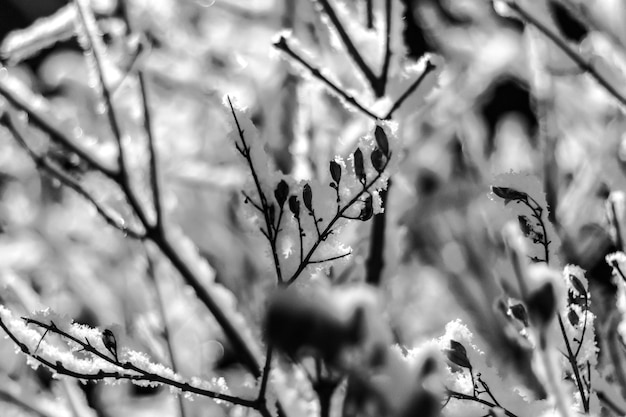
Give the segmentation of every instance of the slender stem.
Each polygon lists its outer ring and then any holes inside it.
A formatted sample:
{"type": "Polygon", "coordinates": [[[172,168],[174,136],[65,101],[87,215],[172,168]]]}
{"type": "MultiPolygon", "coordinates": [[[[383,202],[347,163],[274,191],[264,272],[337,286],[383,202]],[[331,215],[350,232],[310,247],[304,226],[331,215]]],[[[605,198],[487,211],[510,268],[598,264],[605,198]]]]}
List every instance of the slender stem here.
{"type": "Polygon", "coordinates": [[[567,358],[574,373],[576,384],[580,393],[583,406],[585,412],[589,412],[589,399],[585,395],[585,393],[582,381],[576,360],[571,348],[570,344],[564,325],[561,315],[557,312],[557,317],[562,336],[564,340],[567,351],[567,358]]]}
{"type": "Polygon", "coordinates": [[[585,311],[584,313],[585,315],[583,323],[583,329],[581,333],[580,341],[578,345],[577,349],[574,355],[574,358],[577,359],[583,344],[587,326],[587,321],[589,309],[589,304],[588,295],[584,293],[585,303],[585,311]]]}
{"type": "Polygon", "coordinates": [[[371,112],[357,101],[357,100],[342,89],[336,84],[330,80],[317,68],[306,61],[290,48],[285,38],[281,36],[279,40],[273,45],[278,49],[284,52],[289,56],[302,65],[316,78],[323,82],[325,84],[334,92],[340,96],[354,107],[367,116],[375,120],[381,120],[381,118],[371,112]]]}
{"type": "Polygon", "coordinates": [[[270,212],[272,206],[268,201],[263,190],[261,183],[251,157],[250,151],[251,149],[245,138],[244,132],[241,127],[229,96],[228,99],[229,104],[237,129],[241,142],[241,146],[236,146],[246,161],[250,169],[256,189],[260,199],[263,214],[267,230],[266,237],[270,244],[277,278],[279,284],[283,284],[282,272],[278,256],[277,245],[277,238],[278,230],[280,225],[276,225],[276,232],[274,232],[274,227],[270,212]]]}
{"type": "Polygon", "coordinates": [[[271,371],[271,365],[273,353],[273,346],[268,343],[265,362],[259,393],[257,399],[258,402],[264,401],[270,373],[271,371]]]}
{"type": "Polygon", "coordinates": [[[626,106],[626,98],[602,75],[598,72],[592,64],[585,59],[577,52],[564,40],[551,30],[544,24],[513,0],[509,0],[507,3],[509,7],[518,13],[527,21],[535,27],[552,41],[584,71],[588,73],[593,78],[610,94],[622,104],[626,106]]]}
{"type": "Polygon", "coordinates": [[[319,260],[309,260],[308,263],[310,264],[323,263],[340,259],[351,255],[352,253],[351,251],[346,253],[328,258],[319,260]]]}
{"type": "Polygon", "coordinates": [[[373,72],[369,66],[365,62],[360,53],[353,43],[342,24],[333,8],[330,4],[328,0],[316,0],[321,5],[324,12],[332,23],[348,53],[353,60],[360,71],[366,79],[377,96],[380,97],[385,93],[381,93],[378,77],[373,72]]]}
{"type": "Polygon", "coordinates": [[[624,373],[622,357],[617,345],[618,341],[620,337],[617,332],[617,329],[621,319],[618,314],[612,314],[608,322],[608,330],[606,339],[607,343],[609,356],[613,365],[614,373],[621,390],[622,397],[626,398],[626,374],[624,373]]]}
{"type": "MultiPolygon", "coordinates": [[[[478,397],[465,394],[455,391],[448,389],[447,394],[452,398],[462,400],[473,401],[482,404],[491,408],[497,407],[497,404],[491,402],[478,397]]],[[[513,413],[508,410],[503,408],[504,414],[509,417],[519,417],[513,413]]]]}

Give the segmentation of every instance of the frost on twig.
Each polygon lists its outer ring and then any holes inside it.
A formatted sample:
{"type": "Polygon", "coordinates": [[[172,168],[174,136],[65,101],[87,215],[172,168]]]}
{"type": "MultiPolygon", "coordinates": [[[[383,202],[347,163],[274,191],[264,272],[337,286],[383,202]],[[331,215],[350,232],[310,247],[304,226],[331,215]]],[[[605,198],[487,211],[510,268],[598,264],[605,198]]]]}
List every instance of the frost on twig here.
{"type": "Polygon", "coordinates": [[[69,319],[47,310],[35,314],[30,317],[18,318],[4,306],[0,306],[0,326],[15,343],[19,351],[28,356],[28,363],[35,369],[41,365],[51,368],[56,378],[69,377],[83,381],[101,381],[112,383],[122,380],[128,380],[139,386],[169,386],[172,392],[198,395],[233,404],[256,408],[256,402],[231,395],[223,379],[219,378],[209,381],[193,378],[189,381],[162,364],[153,362],[145,354],[119,345],[114,332],[109,329],[102,330],[74,323],[69,319]]]}

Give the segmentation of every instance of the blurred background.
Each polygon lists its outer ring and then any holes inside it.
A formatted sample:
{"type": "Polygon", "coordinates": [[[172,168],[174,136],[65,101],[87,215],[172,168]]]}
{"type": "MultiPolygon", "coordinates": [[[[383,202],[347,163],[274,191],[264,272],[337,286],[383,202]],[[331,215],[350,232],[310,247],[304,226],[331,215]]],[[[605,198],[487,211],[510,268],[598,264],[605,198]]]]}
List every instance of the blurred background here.
{"type": "MultiPolygon", "coordinates": [[[[550,42],[512,17],[499,16],[488,1],[403,0],[391,2],[399,18],[392,30],[397,40],[392,75],[399,80],[407,76],[404,70],[427,53],[440,58],[436,89],[416,92],[394,116],[403,145],[386,206],[385,267],[379,285],[384,313],[400,343],[410,346],[441,334],[445,323],[458,317],[478,324],[478,333],[496,348],[500,335],[493,335],[493,304],[501,292],[493,267],[503,251],[499,228],[517,215],[488,199],[490,184],[515,181],[526,191],[544,193],[562,246],[557,263],[575,262],[592,271],[614,247],[607,226],[605,206],[607,192],[624,189],[624,116],[613,99],[550,42]],[[535,175],[521,180],[496,177],[511,171],[535,175]]],[[[387,100],[375,100],[315,4],[304,0],[125,0],[92,0],[115,85],[114,102],[130,135],[129,146],[140,183],[147,189],[146,153],[138,139],[141,116],[132,69],[141,66],[146,72],[169,218],[190,237],[215,270],[216,279],[234,293],[244,314],[257,325],[267,292],[275,283],[264,238],[250,227],[242,209],[241,190],[248,174],[227,137],[230,121],[221,101],[226,93],[247,108],[276,168],[297,178],[328,179],[327,164],[335,155],[348,156],[359,137],[371,133],[373,125],[366,117],[347,108],[301,68],[282,58],[272,45],[279,31],[288,30],[315,62],[361,101],[380,110],[400,96],[400,82],[392,85],[387,100]],[[127,17],[143,38],[128,36],[127,17]]],[[[0,143],[0,301],[23,315],[47,307],[91,326],[119,326],[127,336],[122,340],[163,363],[171,363],[164,340],[164,324],[170,329],[174,358],[181,375],[208,378],[225,374],[228,384],[244,392],[255,382],[243,372],[220,331],[165,260],[107,226],[82,198],[40,172],[6,129],[1,128],[0,143]]],[[[0,80],[19,80],[43,103],[42,108],[106,159],[114,153],[113,138],[71,22],[63,17],[64,1],[0,0],[0,80]]],[[[0,341],[0,397],[2,414],[51,416],[178,415],[178,400],[164,389],[54,381],[44,368],[32,372],[9,339],[0,341]]],[[[624,86],[624,7],[617,1],[606,1],[583,21],[563,11],[560,1],[542,1],[528,7],[571,45],[599,66],[617,85],[624,86]]],[[[121,195],[71,153],[49,141],[43,133],[34,128],[28,131],[37,147],[98,193],[98,198],[125,216],[121,195]]],[[[358,223],[346,229],[343,235],[355,255],[329,271],[329,280],[342,284],[364,282],[371,223],[358,223]]],[[[382,33],[382,1],[374,1],[373,28],[367,29],[366,1],[341,1],[353,33],[382,33]]],[[[223,409],[209,400],[185,401],[187,417],[244,413],[239,409],[223,409]]],[[[361,42],[378,63],[376,39],[361,42]]],[[[609,282],[610,271],[595,271],[598,282],[609,282]]]]}

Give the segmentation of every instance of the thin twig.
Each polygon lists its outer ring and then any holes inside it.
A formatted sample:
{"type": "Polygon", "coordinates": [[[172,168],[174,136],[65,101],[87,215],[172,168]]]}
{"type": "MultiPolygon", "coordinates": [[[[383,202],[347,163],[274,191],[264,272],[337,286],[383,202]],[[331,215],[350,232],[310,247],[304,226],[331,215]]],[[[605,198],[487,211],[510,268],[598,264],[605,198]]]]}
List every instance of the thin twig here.
{"type": "Polygon", "coordinates": [[[277,235],[280,224],[276,225],[276,232],[274,232],[274,225],[270,215],[270,211],[273,206],[268,201],[257,174],[256,168],[253,163],[250,151],[251,149],[245,138],[244,132],[241,127],[229,96],[228,101],[230,106],[231,112],[234,119],[241,142],[241,146],[237,146],[239,151],[246,161],[250,169],[257,192],[261,203],[260,205],[264,218],[267,230],[266,237],[270,244],[277,278],[279,284],[283,284],[282,272],[277,249],[277,239],[274,233],[277,235]]]}
{"type": "Polygon", "coordinates": [[[325,84],[334,92],[343,98],[347,102],[364,114],[375,120],[381,120],[381,118],[370,111],[362,105],[352,96],[346,92],[336,84],[330,80],[317,68],[306,61],[290,48],[285,38],[281,36],[279,40],[273,45],[278,49],[284,52],[289,56],[302,65],[316,78],[323,82],[325,84]]]}
{"type": "Polygon", "coordinates": [[[360,53],[353,43],[339,19],[335,11],[328,0],[317,0],[337,31],[340,38],[348,53],[353,60],[360,71],[366,79],[378,98],[385,94],[381,92],[378,78],[364,60],[360,53]]]}
{"type": "Polygon", "coordinates": [[[579,66],[582,70],[586,72],[600,84],[606,91],[619,101],[622,105],[626,105],[626,98],[602,75],[596,70],[594,66],[573,49],[569,44],[521,6],[515,0],[507,0],[509,7],[518,13],[527,21],[534,26],[554,43],[579,66]]]}
{"type": "Polygon", "coordinates": [[[268,343],[266,355],[265,364],[263,370],[263,374],[260,387],[258,396],[256,400],[260,402],[265,400],[265,396],[267,388],[269,377],[271,370],[271,365],[273,353],[273,349],[272,344],[268,343]]]}
{"type": "MultiPolygon", "coordinates": [[[[455,391],[448,389],[447,393],[449,397],[461,400],[471,401],[480,403],[491,408],[497,407],[497,404],[488,401],[475,396],[465,394],[455,391]]],[[[517,417],[517,415],[508,410],[503,408],[504,414],[509,417],[517,417]]]]}
{"type": "Polygon", "coordinates": [[[350,251],[343,254],[324,259],[318,260],[309,260],[308,263],[310,264],[314,264],[323,263],[340,259],[350,256],[353,253],[350,251]]]}

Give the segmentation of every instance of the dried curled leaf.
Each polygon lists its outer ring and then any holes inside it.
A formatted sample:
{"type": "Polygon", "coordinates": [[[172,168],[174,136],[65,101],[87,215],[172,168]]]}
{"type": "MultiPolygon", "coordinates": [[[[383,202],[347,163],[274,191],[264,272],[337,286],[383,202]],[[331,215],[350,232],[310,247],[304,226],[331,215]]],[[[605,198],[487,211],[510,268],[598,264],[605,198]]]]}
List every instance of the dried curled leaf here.
{"type": "Polygon", "coordinates": [[[466,350],[464,346],[460,343],[454,340],[450,340],[450,348],[445,351],[445,355],[449,361],[463,368],[472,369],[472,366],[467,356],[466,350]]]}

